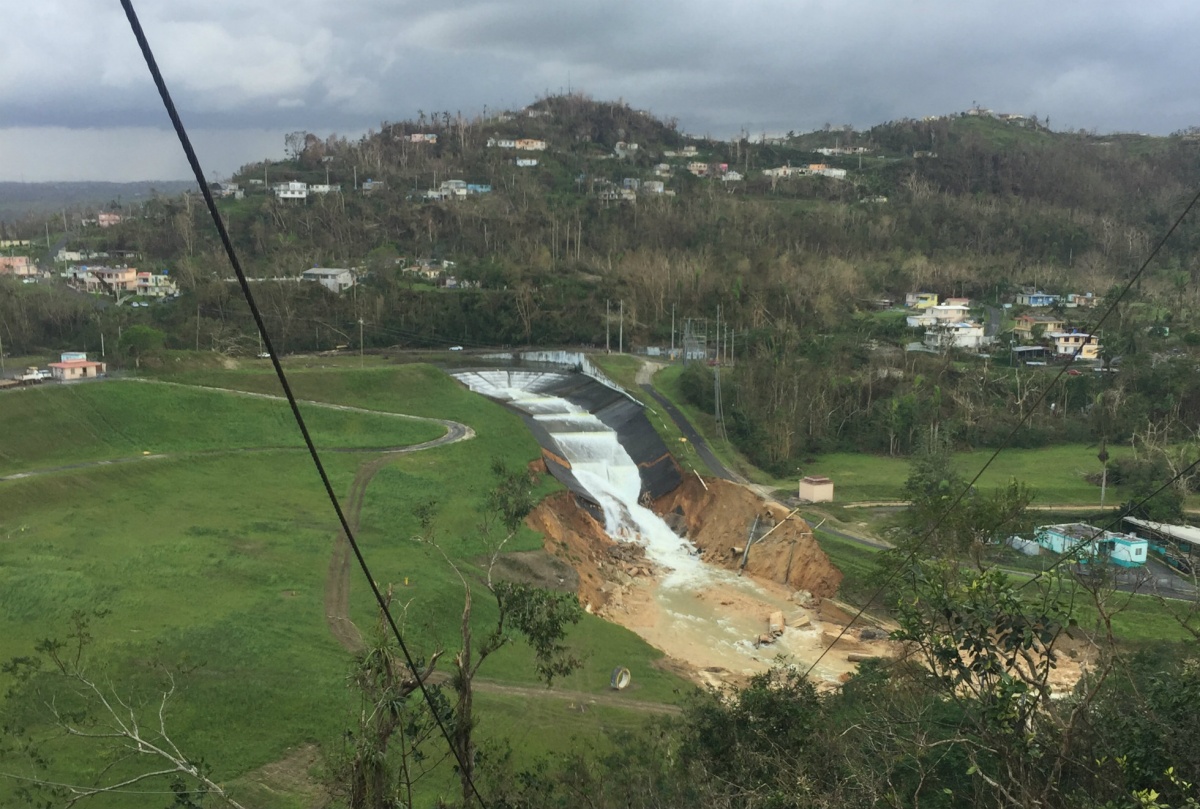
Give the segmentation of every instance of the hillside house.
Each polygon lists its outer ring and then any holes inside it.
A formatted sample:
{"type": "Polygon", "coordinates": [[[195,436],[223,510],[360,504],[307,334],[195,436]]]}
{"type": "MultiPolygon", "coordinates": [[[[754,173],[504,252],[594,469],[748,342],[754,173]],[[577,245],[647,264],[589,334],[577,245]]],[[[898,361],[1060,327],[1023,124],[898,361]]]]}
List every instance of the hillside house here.
{"type": "Polygon", "coordinates": [[[672,173],[671,165],[664,163],[660,163],[655,165],[653,170],[656,177],[670,177],[672,173]]]}
{"type": "Polygon", "coordinates": [[[22,278],[32,277],[38,275],[38,270],[36,264],[27,256],[19,256],[0,256],[0,275],[7,275],[22,278]]]}
{"type": "Polygon", "coordinates": [[[1065,327],[1065,323],[1062,318],[1050,315],[1027,314],[1019,315],[1015,320],[1013,328],[1013,334],[1026,343],[1032,342],[1034,330],[1040,327],[1043,336],[1063,331],[1065,327]]]}
{"type": "Polygon", "coordinates": [[[1068,308],[1094,308],[1101,300],[1089,292],[1084,294],[1068,293],[1065,297],[1066,301],[1064,305],[1068,308]]]}
{"type": "Polygon", "coordinates": [[[515,142],[515,148],[518,150],[533,151],[545,151],[547,148],[547,144],[545,141],[536,139],[517,139],[515,142]]]}
{"type": "Polygon", "coordinates": [[[276,197],[281,200],[306,200],[308,195],[308,188],[307,183],[292,181],[275,184],[273,188],[276,197]]]}
{"type": "Polygon", "coordinates": [[[1101,347],[1099,337],[1073,330],[1069,332],[1055,332],[1047,336],[1054,340],[1056,356],[1063,357],[1077,355],[1078,359],[1087,360],[1098,360],[1101,347]]]}
{"type": "Polygon", "coordinates": [[[166,273],[158,274],[147,272],[137,272],[136,277],[136,293],[140,296],[160,298],[168,297],[178,294],[178,288],[174,281],[166,273]]]}
{"type": "Polygon", "coordinates": [[[905,307],[915,309],[924,309],[938,305],[939,301],[939,297],[936,293],[918,292],[906,293],[905,300],[905,307]]]}
{"type": "Polygon", "coordinates": [[[121,214],[113,212],[102,212],[97,215],[96,224],[102,228],[108,228],[120,224],[122,220],[121,214]]]}
{"type": "Polygon", "coordinates": [[[88,293],[106,293],[137,292],[137,268],[128,267],[84,266],[70,266],[62,275],[69,285],[88,293]]]}
{"type": "Polygon", "coordinates": [[[709,170],[709,164],[702,162],[694,161],[688,163],[686,167],[687,171],[698,177],[704,177],[708,176],[709,170]]]}
{"type": "Polygon", "coordinates": [[[224,183],[220,182],[215,182],[210,184],[209,188],[211,193],[214,198],[225,198],[232,197],[238,199],[244,198],[244,192],[237,183],[228,182],[224,183]]]}
{"type": "Polygon", "coordinates": [[[614,155],[619,158],[624,158],[636,154],[639,149],[639,144],[635,143],[630,143],[619,141],[614,145],[614,155]]]}
{"type": "Polygon", "coordinates": [[[735,170],[728,170],[721,177],[722,181],[727,182],[738,182],[744,179],[742,174],[735,170]]]}
{"type": "Polygon", "coordinates": [[[1147,540],[1133,536],[1100,529],[1084,523],[1065,524],[1042,526],[1036,529],[1035,538],[1039,545],[1055,554],[1066,555],[1087,562],[1110,562],[1119,566],[1128,568],[1145,566],[1148,547],[1147,540]]]}
{"type": "Polygon", "coordinates": [[[1034,308],[1044,308],[1053,306],[1059,302],[1061,296],[1049,294],[1039,291],[1026,290],[1016,295],[1015,302],[1017,305],[1026,306],[1034,308]]]}
{"type": "Polygon", "coordinates": [[[342,268],[312,268],[303,272],[301,276],[302,281],[316,282],[334,292],[339,293],[354,286],[355,282],[354,274],[350,269],[342,268]]]}
{"type": "Polygon", "coordinates": [[[515,149],[516,147],[516,141],[513,139],[505,139],[489,138],[486,143],[488,148],[515,149]]]}
{"type": "Polygon", "coordinates": [[[641,181],[637,178],[627,178],[622,179],[622,188],[637,191],[641,184],[641,181]]]}
{"type": "Polygon", "coordinates": [[[906,321],[909,328],[930,327],[966,321],[969,317],[970,311],[968,306],[951,304],[940,304],[917,310],[916,314],[907,316],[906,321]]]}
{"type": "Polygon", "coordinates": [[[52,379],[60,381],[72,381],[99,377],[106,373],[106,363],[88,360],[86,354],[81,352],[66,352],[61,355],[59,362],[49,364],[52,379]]]}
{"type": "Polygon", "coordinates": [[[923,338],[924,345],[928,348],[936,350],[942,350],[951,348],[977,350],[991,342],[985,335],[985,330],[983,326],[972,321],[943,322],[927,329],[923,338]]]}
{"type": "Polygon", "coordinates": [[[434,133],[412,133],[405,137],[406,141],[411,143],[435,145],[438,141],[438,135],[434,133]]]}
{"type": "Polygon", "coordinates": [[[529,158],[517,158],[514,162],[517,167],[529,168],[538,166],[539,162],[537,159],[529,158]]]}
{"type": "Polygon", "coordinates": [[[640,189],[642,194],[651,195],[659,195],[663,194],[665,190],[665,186],[663,182],[658,180],[652,181],[644,181],[641,185],[640,189]]]}
{"type": "Polygon", "coordinates": [[[322,195],[330,193],[340,193],[341,189],[341,185],[331,184],[312,184],[308,186],[308,192],[311,194],[318,194],[322,195]]]}

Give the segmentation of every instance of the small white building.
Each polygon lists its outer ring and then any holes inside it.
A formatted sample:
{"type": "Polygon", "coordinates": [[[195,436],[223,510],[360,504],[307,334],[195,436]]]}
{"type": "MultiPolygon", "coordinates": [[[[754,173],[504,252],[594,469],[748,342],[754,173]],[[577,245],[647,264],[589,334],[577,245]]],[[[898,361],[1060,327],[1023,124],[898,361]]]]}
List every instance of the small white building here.
{"type": "Polygon", "coordinates": [[[339,293],[354,286],[355,282],[354,274],[350,269],[342,268],[312,268],[303,272],[301,277],[303,281],[317,282],[334,292],[339,293]]]}
{"type": "Polygon", "coordinates": [[[807,476],[799,480],[798,495],[801,501],[812,503],[825,502],[832,502],[834,498],[834,484],[829,478],[821,476],[807,476]]]}

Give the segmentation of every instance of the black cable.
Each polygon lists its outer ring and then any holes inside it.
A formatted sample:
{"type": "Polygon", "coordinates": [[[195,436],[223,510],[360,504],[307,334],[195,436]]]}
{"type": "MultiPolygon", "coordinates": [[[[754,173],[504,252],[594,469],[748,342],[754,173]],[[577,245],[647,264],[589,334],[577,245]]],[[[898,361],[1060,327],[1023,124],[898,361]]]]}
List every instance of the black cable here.
{"type": "MultiPolygon", "coordinates": [[[[377,585],[345,515],[302,416],[297,402],[272,344],[262,316],[252,295],[248,281],[214,201],[203,171],[158,67],[131,0],[120,1],[200,189],[226,252],[265,345],[296,422],[346,538],[354,553],[378,605],[386,619],[408,666],[440,730],[463,773],[469,772],[442,719],[388,606],[387,601],[377,585]]],[[[468,783],[480,806],[487,809],[487,805],[472,779],[468,776],[468,783]]]]}
{"type": "MultiPolygon", "coordinates": [[[[881,595],[902,570],[915,559],[921,544],[930,537],[970,491],[1003,450],[1007,448],[1017,433],[1040,405],[1054,386],[1067,372],[1084,347],[1081,343],[1069,357],[1067,361],[1046,387],[1042,391],[1002,443],[930,528],[921,536],[913,550],[901,561],[805,672],[806,677],[864,613],[868,605],[881,595]]],[[[1087,336],[1092,337],[1142,275],[1167,241],[1200,200],[1199,190],[1162,237],[1095,324],[1088,329],[1087,336]]],[[[1061,557],[1050,569],[1054,569],[1066,557],[1061,557]]]]}

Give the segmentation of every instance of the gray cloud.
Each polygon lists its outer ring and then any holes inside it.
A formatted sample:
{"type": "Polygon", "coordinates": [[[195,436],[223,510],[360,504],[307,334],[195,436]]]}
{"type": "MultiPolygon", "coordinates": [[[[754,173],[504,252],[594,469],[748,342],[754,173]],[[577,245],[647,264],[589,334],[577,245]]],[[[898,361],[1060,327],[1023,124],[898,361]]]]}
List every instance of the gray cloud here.
{"type": "MultiPolygon", "coordinates": [[[[873,124],[883,120],[956,111],[975,101],[1000,110],[1049,115],[1055,127],[1168,132],[1196,122],[1199,54],[1189,40],[1200,27],[1200,5],[1181,0],[1147,4],[1124,0],[974,0],[841,0],[746,0],[740,3],[693,0],[582,2],[575,0],[453,0],[437,3],[385,0],[211,1],[203,4],[142,0],[138,12],[188,126],[217,133],[220,170],[226,171],[269,131],[281,134],[295,128],[350,133],[433,109],[469,112],[527,103],[540,93],[573,86],[600,98],[618,98],[680,120],[685,130],[724,136],[737,132],[803,130],[831,123],[873,124]]],[[[36,163],[53,156],[29,132],[94,130],[112,133],[165,128],[165,117],[118,5],[94,0],[41,0],[7,10],[6,28],[21,32],[0,55],[0,178],[37,177],[36,163]]],[[[143,176],[137,160],[109,164],[116,180],[143,176]]],[[[87,165],[76,155],[62,155],[60,169],[87,165]]]]}

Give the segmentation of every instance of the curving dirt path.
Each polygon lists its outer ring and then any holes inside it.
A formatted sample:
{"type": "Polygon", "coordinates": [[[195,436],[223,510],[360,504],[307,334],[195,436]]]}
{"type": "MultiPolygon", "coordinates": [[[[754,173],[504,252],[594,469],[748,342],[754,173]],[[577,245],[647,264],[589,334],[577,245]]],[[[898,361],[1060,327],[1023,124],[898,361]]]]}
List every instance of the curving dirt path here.
{"type": "MultiPolygon", "coordinates": [[[[357,448],[323,448],[324,452],[384,455],[388,456],[421,451],[475,438],[473,429],[462,423],[448,420],[404,414],[310,400],[297,400],[301,404],[320,408],[438,424],[447,430],[442,437],[417,444],[397,447],[357,448]]],[[[96,460],[23,471],[0,476],[0,482],[19,480],[67,471],[111,465],[185,457],[243,454],[286,451],[307,452],[305,447],[281,446],[182,451],[96,460]]],[[[119,381],[193,388],[233,395],[279,401],[287,401],[283,396],[196,385],[141,379],[128,379],[119,381]]]]}

